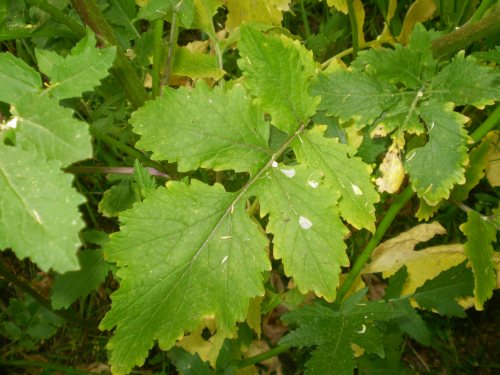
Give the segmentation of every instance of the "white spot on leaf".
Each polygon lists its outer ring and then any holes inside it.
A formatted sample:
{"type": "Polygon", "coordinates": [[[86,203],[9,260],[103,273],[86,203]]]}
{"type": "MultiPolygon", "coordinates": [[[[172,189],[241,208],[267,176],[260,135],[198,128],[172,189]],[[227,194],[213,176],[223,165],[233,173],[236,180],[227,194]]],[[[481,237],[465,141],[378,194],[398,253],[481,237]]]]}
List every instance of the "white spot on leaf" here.
{"type": "Polygon", "coordinates": [[[362,329],[359,331],[354,331],[361,334],[364,334],[366,331],[366,325],[362,324],[362,329]]]}
{"type": "Polygon", "coordinates": [[[34,216],[36,221],[40,224],[42,224],[42,222],[41,218],[39,214],[36,210],[32,210],[32,212],[34,216]]]}
{"type": "Polygon", "coordinates": [[[289,178],[293,178],[294,177],[296,173],[295,169],[291,168],[293,169],[280,169],[280,170],[283,174],[289,178]]]}
{"type": "Polygon", "coordinates": [[[318,182],[314,180],[308,180],[308,182],[309,186],[310,186],[314,189],[315,189],[319,186],[319,182],[318,182]]]}
{"type": "Polygon", "coordinates": [[[220,239],[227,240],[227,239],[231,239],[233,237],[230,235],[226,235],[228,236],[221,236],[220,239]]]}
{"type": "Polygon", "coordinates": [[[225,263],[228,259],[228,256],[227,255],[222,259],[221,264],[221,265],[225,263]]]}
{"type": "Polygon", "coordinates": [[[303,216],[300,216],[299,219],[299,224],[301,228],[306,230],[310,229],[313,225],[313,224],[310,220],[303,216]]]}
{"type": "Polygon", "coordinates": [[[273,160],[271,164],[271,165],[273,168],[277,168],[278,167],[278,163],[277,162],[273,160]]]}
{"type": "Polygon", "coordinates": [[[359,196],[363,195],[363,193],[361,189],[356,185],[351,183],[352,191],[353,189],[354,194],[359,196]]]}

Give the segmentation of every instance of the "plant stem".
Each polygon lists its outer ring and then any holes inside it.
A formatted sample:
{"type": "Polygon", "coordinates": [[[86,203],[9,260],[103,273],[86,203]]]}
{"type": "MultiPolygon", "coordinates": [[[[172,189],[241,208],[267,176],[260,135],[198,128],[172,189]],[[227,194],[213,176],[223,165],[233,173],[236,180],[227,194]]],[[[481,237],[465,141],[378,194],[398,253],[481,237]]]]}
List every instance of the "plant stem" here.
{"type": "Polygon", "coordinates": [[[154,44],[153,59],[152,82],[152,95],[153,99],[159,95],[160,93],[162,69],[162,60],[163,38],[163,19],[154,20],[153,25],[153,32],[154,44]]]}
{"type": "Polygon", "coordinates": [[[489,12],[476,22],[468,23],[452,32],[437,39],[432,42],[432,48],[433,54],[436,59],[443,58],[450,56],[461,50],[466,48],[473,43],[478,40],[489,35],[500,34],[500,3],[495,4],[489,12]]]}
{"type": "Polygon", "coordinates": [[[396,197],[378,226],[376,231],[356,260],[353,266],[338,291],[336,300],[341,301],[354,283],[372,254],[374,250],[382,239],[384,235],[399,212],[414,195],[413,188],[409,185],[396,197]]]}
{"type": "Polygon", "coordinates": [[[304,0],[300,0],[300,5],[302,20],[304,26],[305,36],[307,40],[311,35],[311,32],[308,20],[307,15],[304,4],[304,0]]]}
{"type": "Polygon", "coordinates": [[[136,109],[143,105],[147,98],[147,94],[138,76],[129,61],[125,56],[122,49],[119,44],[113,30],[98,7],[95,1],[91,0],[71,0],[71,3],[85,24],[89,26],[105,45],[111,46],[115,46],[117,50],[117,54],[114,65],[111,71],[122,87],[133,108],[136,109]]]}
{"type": "Polygon", "coordinates": [[[84,37],[86,33],[85,27],[74,20],[67,15],[62,11],[50,4],[45,0],[28,0],[29,3],[39,8],[48,13],[58,22],[66,26],[76,34],[80,38],[84,37]]]}
{"type": "Polygon", "coordinates": [[[96,326],[93,322],[81,319],[73,314],[69,311],[63,310],[56,310],[52,309],[50,302],[41,295],[27,284],[21,280],[15,275],[8,271],[5,267],[1,261],[0,263],[0,276],[10,283],[17,287],[27,294],[34,298],[38,303],[46,309],[66,320],[83,326],[87,326],[94,327],[96,326]]]}
{"type": "Polygon", "coordinates": [[[348,13],[351,27],[352,38],[352,42],[353,46],[352,48],[353,58],[356,58],[359,48],[359,44],[358,27],[357,22],[353,0],[347,0],[348,13]]]}
{"type": "MultiPolygon", "coordinates": [[[[110,174],[118,174],[131,175],[135,172],[133,167],[110,167],[88,166],[71,166],[63,170],[67,173],[80,174],[86,173],[91,174],[95,173],[110,174]]],[[[152,177],[153,176],[160,177],[168,179],[172,178],[168,175],[153,168],[147,167],[146,169],[152,177]]]]}
{"type": "Polygon", "coordinates": [[[499,125],[500,121],[500,106],[497,105],[495,109],[485,121],[471,134],[471,137],[475,143],[479,142],[488,132],[492,130],[499,125]]]}
{"type": "Polygon", "coordinates": [[[486,11],[496,0],[483,0],[479,6],[471,17],[468,21],[467,23],[473,23],[478,21],[483,16],[486,11]]]}
{"type": "Polygon", "coordinates": [[[95,138],[100,140],[107,144],[112,146],[124,152],[130,156],[137,159],[142,163],[155,169],[162,172],[166,172],[171,175],[175,175],[177,174],[174,168],[169,168],[173,170],[167,170],[167,168],[163,165],[146,157],[143,153],[125,144],[106,134],[102,132],[94,126],[90,124],[90,132],[95,138]]]}
{"type": "Polygon", "coordinates": [[[162,93],[164,86],[168,86],[172,69],[174,51],[176,47],[177,43],[178,32],[177,17],[177,12],[172,13],[172,21],[170,27],[169,47],[168,49],[167,60],[165,66],[162,80],[162,84],[160,90],[160,96],[162,93]]]}
{"type": "Polygon", "coordinates": [[[288,350],[289,346],[279,345],[268,351],[252,357],[247,358],[243,360],[242,360],[236,364],[237,368],[243,368],[248,367],[268,359],[278,355],[288,350]]]}

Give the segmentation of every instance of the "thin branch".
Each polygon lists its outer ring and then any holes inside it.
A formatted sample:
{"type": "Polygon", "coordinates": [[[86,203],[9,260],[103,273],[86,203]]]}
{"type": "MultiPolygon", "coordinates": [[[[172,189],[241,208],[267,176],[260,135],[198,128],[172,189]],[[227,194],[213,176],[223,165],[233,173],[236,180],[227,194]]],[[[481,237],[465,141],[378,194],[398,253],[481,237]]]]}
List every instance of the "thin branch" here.
{"type": "MultiPolygon", "coordinates": [[[[63,170],[68,173],[79,174],[91,174],[95,173],[108,174],[116,174],[131,175],[135,172],[133,167],[110,167],[88,166],[71,166],[63,170]]],[[[171,179],[171,176],[162,172],[150,167],[145,168],[151,176],[159,177],[167,179],[171,179]]]]}

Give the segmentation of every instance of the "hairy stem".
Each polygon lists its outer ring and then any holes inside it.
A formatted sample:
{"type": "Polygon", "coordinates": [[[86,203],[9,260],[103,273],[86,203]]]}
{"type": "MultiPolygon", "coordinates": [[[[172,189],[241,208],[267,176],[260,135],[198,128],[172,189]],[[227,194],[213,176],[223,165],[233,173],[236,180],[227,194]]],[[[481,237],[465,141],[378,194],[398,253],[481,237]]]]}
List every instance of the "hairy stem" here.
{"type": "Polygon", "coordinates": [[[414,194],[412,187],[409,184],[395,199],[387,211],[385,215],[379,224],[376,231],[373,236],[369,241],[364,249],[357,258],[346,278],[340,287],[337,294],[337,300],[341,301],[354,283],[375,249],[382,239],[384,235],[400,211],[413,196],[414,194]]]}
{"type": "Polygon", "coordinates": [[[157,97],[160,93],[162,69],[162,60],[163,38],[163,19],[154,20],[153,25],[153,32],[154,44],[153,59],[152,82],[152,96],[153,98],[157,97]]]}
{"type": "Polygon", "coordinates": [[[500,34],[500,3],[498,3],[492,7],[489,12],[485,13],[483,17],[476,22],[470,22],[448,34],[437,39],[432,42],[432,48],[433,54],[436,59],[451,56],[461,50],[466,48],[476,41],[489,35],[500,34]]]}
{"type": "Polygon", "coordinates": [[[92,327],[97,326],[93,322],[82,319],[73,314],[69,311],[63,310],[56,310],[52,309],[51,303],[36,291],[23,281],[9,271],[7,269],[0,261],[0,276],[10,283],[17,287],[27,294],[34,298],[41,306],[59,316],[65,320],[71,322],[76,323],[82,326],[88,326],[92,327]]]}
{"type": "Polygon", "coordinates": [[[148,96],[138,76],[129,61],[125,56],[122,49],[119,44],[113,30],[98,7],[95,1],[91,0],[71,0],[71,3],[85,24],[89,26],[104,44],[110,46],[115,46],[117,49],[117,54],[114,65],[111,71],[122,87],[133,108],[136,109],[143,105],[148,96]]]}

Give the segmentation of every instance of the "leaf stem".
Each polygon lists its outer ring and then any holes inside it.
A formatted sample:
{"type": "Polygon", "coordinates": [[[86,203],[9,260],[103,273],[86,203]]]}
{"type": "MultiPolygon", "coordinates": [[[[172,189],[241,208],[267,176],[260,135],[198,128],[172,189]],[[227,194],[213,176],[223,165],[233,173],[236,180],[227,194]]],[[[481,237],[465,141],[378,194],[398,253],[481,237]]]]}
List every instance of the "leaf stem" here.
{"type": "Polygon", "coordinates": [[[134,109],[139,108],[147,100],[148,96],[136,72],[124,54],[120,46],[112,28],[98,7],[95,1],[91,0],[71,0],[71,4],[85,24],[89,26],[104,44],[117,47],[117,55],[111,72],[115,77],[123,88],[126,95],[134,109]]]}
{"type": "Polygon", "coordinates": [[[236,364],[237,368],[243,368],[248,367],[261,362],[278,355],[286,351],[291,347],[283,345],[278,345],[268,351],[255,356],[244,359],[240,361],[236,364]]]}
{"type": "Polygon", "coordinates": [[[153,99],[159,95],[160,93],[162,69],[162,60],[163,38],[163,25],[164,23],[162,18],[153,21],[153,32],[154,44],[153,59],[152,82],[152,95],[153,99]]]}
{"type": "Polygon", "coordinates": [[[172,69],[174,52],[177,44],[178,30],[177,19],[178,13],[174,12],[172,15],[172,19],[170,27],[169,47],[168,49],[167,60],[164,69],[161,87],[160,90],[160,95],[162,95],[163,87],[168,86],[169,84],[172,69]]]}
{"type": "Polygon", "coordinates": [[[350,271],[338,291],[336,300],[341,301],[354,283],[377,246],[399,212],[414,195],[413,188],[409,185],[396,197],[378,226],[376,231],[356,260],[350,271]]]}
{"type": "Polygon", "coordinates": [[[50,302],[27,284],[9,271],[7,269],[3,264],[3,262],[0,262],[0,276],[10,283],[17,287],[27,294],[34,298],[38,303],[46,309],[59,316],[65,320],[71,322],[76,323],[82,326],[91,327],[96,327],[96,324],[90,321],[82,319],[73,314],[69,311],[63,310],[54,310],[52,307],[50,302]]]}
{"type": "Polygon", "coordinates": [[[492,130],[499,125],[500,121],[500,106],[497,105],[495,109],[485,121],[471,134],[471,137],[474,142],[475,143],[479,142],[488,132],[492,130]]]}
{"type": "Polygon", "coordinates": [[[359,44],[358,27],[357,22],[353,0],[347,0],[348,13],[351,27],[352,39],[352,43],[353,45],[352,50],[353,58],[356,58],[359,48],[359,44]]]}
{"type": "MultiPolygon", "coordinates": [[[[134,175],[134,167],[122,167],[88,166],[71,166],[63,170],[67,173],[80,174],[91,174],[95,173],[110,174],[134,175]]],[[[171,179],[171,176],[159,171],[155,168],[147,167],[146,169],[151,176],[161,177],[167,179],[171,179]]]]}
{"type": "Polygon", "coordinates": [[[300,0],[300,5],[302,21],[304,26],[304,30],[306,39],[307,39],[311,36],[311,32],[307,16],[307,12],[306,12],[304,4],[304,0],[300,0]]]}

